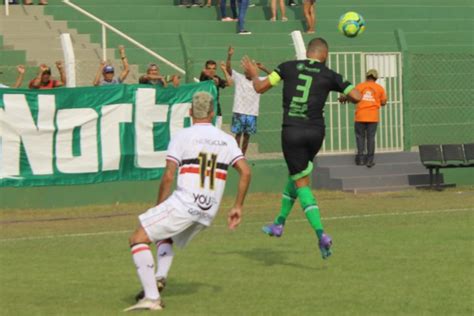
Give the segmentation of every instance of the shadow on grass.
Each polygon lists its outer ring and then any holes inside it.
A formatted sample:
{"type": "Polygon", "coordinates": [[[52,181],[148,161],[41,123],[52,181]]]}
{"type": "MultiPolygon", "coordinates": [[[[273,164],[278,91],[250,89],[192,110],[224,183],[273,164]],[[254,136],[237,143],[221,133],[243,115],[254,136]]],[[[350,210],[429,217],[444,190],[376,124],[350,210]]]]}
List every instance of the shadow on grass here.
{"type": "MultiPolygon", "coordinates": [[[[222,292],[222,287],[216,285],[208,284],[200,282],[181,282],[171,279],[167,284],[166,288],[161,294],[164,298],[168,297],[177,296],[182,296],[191,295],[196,293],[202,289],[208,290],[212,293],[222,292]]],[[[135,295],[139,292],[138,288],[135,294],[134,292],[132,297],[132,295],[123,298],[122,301],[126,303],[131,304],[135,303],[135,295]]]]}
{"type": "Polygon", "coordinates": [[[255,248],[242,251],[215,252],[213,253],[216,255],[223,255],[236,254],[248,259],[259,262],[261,265],[269,267],[274,266],[285,266],[302,269],[311,270],[321,270],[321,267],[314,267],[301,264],[290,261],[288,257],[298,252],[294,251],[280,250],[275,250],[271,248],[255,248]]]}

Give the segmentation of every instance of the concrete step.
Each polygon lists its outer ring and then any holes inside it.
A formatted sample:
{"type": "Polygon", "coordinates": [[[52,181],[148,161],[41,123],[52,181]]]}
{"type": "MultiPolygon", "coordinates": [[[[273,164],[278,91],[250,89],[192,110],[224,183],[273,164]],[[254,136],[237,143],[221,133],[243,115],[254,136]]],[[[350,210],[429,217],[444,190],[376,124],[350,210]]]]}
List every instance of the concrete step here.
{"type": "Polygon", "coordinates": [[[394,175],[396,174],[405,175],[421,173],[425,173],[427,170],[422,164],[418,162],[419,163],[408,163],[376,164],[373,168],[368,168],[365,166],[358,166],[354,165],[350,166],[324,167],[317,168],[320,169],[328,169],[330,176],[334,178],[349,177],[374,176],[394,175]]]}
{"type": "MultiPolygon", "coordinates": [[[[63,60],[63,50],[60,48],[40,48],[34,50],[27,46],[19,47],[15,46],[15,50],[16,49],[26,50],[26,54],[28,61],[33,59],[47,62],[53,60],[63,60]]],[[[74,49],[76,60],[81,60],[91,62],[97,66],[102,55],[102,50],[99,48],[76,48],[74,49]]],[[[107,49],[107,55],[111,57],[110,59],[114,61],[115,53],[114,49],[107,49]]]]}
{"type": "Polygon", "coordinates": [[[418,186],[425,185],[429,184],[429,174],[397,175],[369,176],[365,177],[361,177],[341,178],[342,184],[342,190],[353,190],[359,188],[373,188],[375,189],[385,187],[383,188],[406,186],[418,186]]]}
{"type": "MultiPolygon", "coordinates": [[[[373,168],[368,168],[364,166],[356,166],[354,162],[354,155],[342,155],[320,156],[316,158],[317,166],[313,174],[313,187],[320,188],[357,192],[376,191],[393,191],[415,187],[429,185],[429,172],[422,165],[417,152],[402,152],[400,153],[390,153],[376,154],[376,164],[373,168]]],[[[443,176],[441,175],[441,183],[445,182],[443,176]]]]}
{"type": "MultiPolygon", "coordinates": [[[[376,153],[375,158],[376,166],[384,164],[401,163],[413,163],[420,162],[419,154],[416,152],[400,152],[396,153],[376,153]]],[[[349,155],[318,155],[315,160],[315,164],[319,167],[334,166],[355,166],[354,159],[356,154],[351,154],[349,155]]]]}

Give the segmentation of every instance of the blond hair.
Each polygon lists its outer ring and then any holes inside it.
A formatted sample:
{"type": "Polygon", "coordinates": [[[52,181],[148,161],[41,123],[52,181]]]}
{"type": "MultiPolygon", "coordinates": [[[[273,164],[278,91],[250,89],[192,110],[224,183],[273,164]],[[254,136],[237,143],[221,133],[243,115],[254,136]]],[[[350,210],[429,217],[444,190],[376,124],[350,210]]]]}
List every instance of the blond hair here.
{"type": "Polygon", "coordinates": [[[213,100],[214,102],[212,95],[206,92],[198,92],[193,95],[192,102],[192,114],[193,118],[199,119],[203,119],[208,117],[213,110],[213,100]]]}

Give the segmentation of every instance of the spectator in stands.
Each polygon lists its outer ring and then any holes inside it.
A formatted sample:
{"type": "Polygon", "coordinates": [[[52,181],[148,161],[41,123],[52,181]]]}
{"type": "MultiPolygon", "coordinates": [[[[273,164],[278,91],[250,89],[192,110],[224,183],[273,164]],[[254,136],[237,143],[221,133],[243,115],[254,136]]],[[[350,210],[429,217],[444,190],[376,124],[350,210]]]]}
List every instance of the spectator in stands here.
{"type": "MultiPolygon", "coordinates": [[[[24,65],[18,65],[17,68],[18,75],[15,83],[11,88],[20,88],[23,82],[25,71],[26,70],[24,65]]],[[[9,88],[8,86],[0,83],[0,88],[9,88]]],[[[2,74],[1,71],[0,74],[2,74]]]]}
{"type": "MultiPolygon", "coordinates": [[[[378,73],[375,69],[371,69],[366,74],[366,81],[361,83],[356,86],[356,89],[361,93],[362,97],[361,101],[357,103],[355,117],[355,132],[357,148],[357,154],[355,158],[356,165],[366,165],[369,169],[375,165],[374,158],[376,132],[379,119],[379,110],[381,106],[386,106],[387,100],[385,89],[380,85],[375,82],[378,78],[378,73]],[[367,152],[366,149],[366,143],[367,145],[367,152]]],[[[342,102],[346,101],[346,97],[339,97],[342,102]]]]}
{"type": "MultiPolygon", "coordinates": [[[[272,17],[270,20],[270,21],[275,22],[277,19],[277,0],[271,0],[271,7],[272,17]]],[[[284,0],[279,0],[279,4],[281,13],[281,20],[284,22],[288,21],[288,19],[286,16],[285,5],[284,0]]]]}
{"type": "Polygon", "coordinates": [[[66,85],[66,75],[61,61],[57,61],[56,66],[60,75],[60,80],[55,80],[51,75],[51,68],[44,64],[39,65],[39,71],[37,77],[33,79],[29,82],[29,89],[51,89],[59,87],[66,85]]]}
{"type": "Polygon", "coordinates": [[[227,81],[218,76],[216,73],[217,63],[213,60],[209,60],[205,62],[205,67],[202,71],[200,77],[200,81],[204,81],[211,80],[213,81],[217,88],[217,97],[216,99],[217,103],[217,107],[216,118],[217,122],[216,126],[220,128],[222,124],[222,113],[220,101],[220,89],[223,89],[229,85],[227,81]]]}
{"type": "Polygon", "coordinates": [[[316,0],[303,0],[303,12],[305,17],[306,23],[307,28],[306,33],[311,34],[311,33],[315,33],[315,25],[316,21],[315,14],[315,9],[314,7],[316,0]]]}
{"type": "MultiPolygon", "coordinates": [[[[226,11],[226,0],[220,0],[220,1],[221,21],[226,22],[234,22],[238,20],[237,9],[236,4],[236,0],[230,0],[230,5],[232,14],[232,18],[227,16],[226,11]]],[[[248,0],[243,0],[246,1],[248,2],[248,0]]]]}
{"type": "Polygon", "coordinates": [[[124,46],[120,45],[119,48],[119,52],[121,57],[123,69],[119,77],[115,76],[115,71],[113,66],[108,64],[104,61],[101,62],[95,78],[92,85],[97,86],[108,85],[121,84],[125,80],[129,73],[129,66],[127,58],[125,54],[125,50],[124,46]],[[103,77],[101,80],[101,76],[103,77]]]}
{"type": "MultiPolygon", "coordinates": [[[[232,68],[231,60],[234,53],[233,47],[229,47],[226,65],[226,71],[230,76],[229,85],[235,84],[235,89],[233,110],[232,125],[231,130],[235,135],[236,140],[244,155],[245,155],[249,144],[250,136],[256,134],[257,130],[257,118],[259,113],[260,99],[260,94],[255,91],[252,79],[246,73],[242,74],[233,69],[232,68]]],[[[270,75],[270,73],[263,64],[257,63],[258,68],[270,75]]],[[[261,77],[260,80],[266,79],[265,77],[261,77]]]]}
{"type": "Polygon", "coordinates": [[[239,28],[238,34],[241,35],[249,35],[252,33],[249,31],[245,30],[244,26],[246,13],[249,6],[249,0],[240,0],[239,3],[238,25],[238,30],[239,28]]]}
{"type": "Polygon", "coordinates": [[[160,73],[159,68],[157,64],[150,64],[147,69],[147,73],[139,78],[139,83],[142,84],[159,85],[163,87],[167,87],[170,82],[176,87],[179,86],[180,82],[180,76],[176,75],[168,76],[162,76],[160,73]]]}

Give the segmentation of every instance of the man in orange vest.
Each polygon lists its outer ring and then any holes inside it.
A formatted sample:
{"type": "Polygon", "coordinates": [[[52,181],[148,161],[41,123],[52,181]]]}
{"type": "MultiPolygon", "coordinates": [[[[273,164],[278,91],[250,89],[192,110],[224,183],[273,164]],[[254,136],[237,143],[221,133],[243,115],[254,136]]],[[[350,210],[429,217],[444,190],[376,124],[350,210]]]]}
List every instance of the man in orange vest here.
{"type": "MultiPolygon", "coordinates": [[[[366,74],[366,81],[361,83],[356,86],[356,89],[361,93],[362,97],[361,101],[356,105],[355,120],[355,132],[357,147],[357,154],[355,158],[356,165],[365,165],[369,168],[374,166],[375,137],[378,123],[379,121],[379,110],[381,106],[385,106],[387,100],[386,93],[383,87],[375,82],[379,77],[376,69],[370,69],[366,74]],[[367,152],[366,149],[366,142],[367,144],[367,152]]],[[[346,102],[345,98],[341,97],[341,101],[346,102]]]]}

